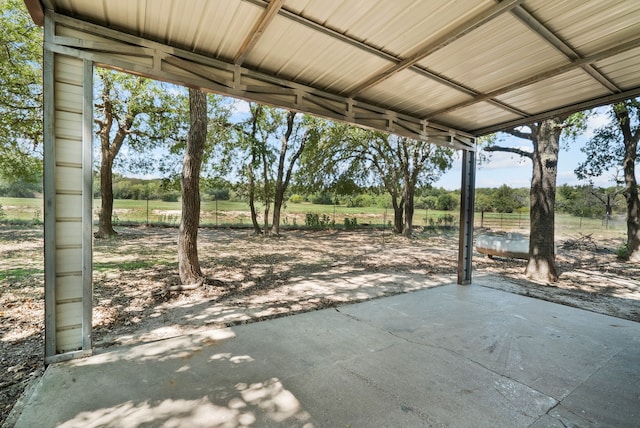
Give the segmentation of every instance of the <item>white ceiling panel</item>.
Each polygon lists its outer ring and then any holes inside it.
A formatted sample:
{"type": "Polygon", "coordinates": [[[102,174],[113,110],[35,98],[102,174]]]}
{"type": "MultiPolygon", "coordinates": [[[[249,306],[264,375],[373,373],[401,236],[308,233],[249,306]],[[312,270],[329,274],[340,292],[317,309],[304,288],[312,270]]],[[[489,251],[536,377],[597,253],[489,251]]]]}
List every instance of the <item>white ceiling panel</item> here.
{"type": "Polygon", "coordinates": [[[609,77],[616,85],[622,89],[628,89],[632,88],[638,84],[638,76],[640,73],[640,47],[628,52],[608,58],[595,64],[598,70],[609,77]]]}
{"type": "Polygon", "coordinates": [[[373,87],[362,93],[362,97],[369,101],[384,100],[385,105],[402,112],[417,112],[419,116],[426,116],[431,112],[444,108],[451,104],[470,100],[472,96],[467,93],[457,90],[431,79],[425,80],[423,75],[410,70],[399,73],[378,85],[373,87]]]}
{"type": "Polygon", "coordinates": [[[569,104],[577,103],[589,96],[597,97],[606,95],[607,91],[582,70],[575,70],[519,89],[497,98],[501,101],[533,114],[539,113],[549,108],[555,108],[569,104]],[[567,92],[565,87],[570,87],[571,91],[567,92]]]}
{"type": "Polygon", "coordinates": [[[567,64],[568,60],[537,35],[530,31],[513,16],[507,14],[499,17],[475,31],[468,34],[423,60],[418,64],[424,67],[446,76],[457,82],[463,82],[468,86],[480,92],[489,91],[540,73],[548,69],[567,64]]]}
{"type": "Polygon", "coordinates": [[[583,56],[587,56],[616,44],[636,38],[640,33],[640,1],[630,0],[585,1],[577,2],[550,0],[526,2],[526,6],[530,8],[530,12],[538,16],[556,34],[565,40],[583,56]]]}
{"type": "Polygon", "coordinates": [[[478,128],[482,126],[489,126],[518,119],[517,115],[510,113],[486,102],[474,104],[449,113],[443,114],[440,119],[451,126],[461,129],[470,128],[478,128]]]}
{"type": "MultiPolygon", "coordinates": [[[[274,92],[273,103],[282,107],[303,110],[302,98],[313,99],[314,113],[327,107],[326,117],[353,118],[352,107],[357,105],[369,112],[359,116],[380,115],[382,124],[389,118],[400,118],[408,128],[428,123],[474,135],[518,122],[525,123],[562,110],[581,109],[640,95],[640,1],[634,0],[441,0],[224,0],[24,0],[31,10],[40,9],[140,38],[142,53],[151,46],[147,41],[163,44],[161,59],[172,55],[173,48],[199,54],[193,85],[212,81],[211,90],[248,98],[255,92],[263,102],[274,92]],[[234,80],[240,77],[262,83],[245,88],[234,80]],[[207,67],[216,66],[216,75],[207,76],[207,67]],[[280,87],[267,89],[265,81],[280,87]]],[[[179,76],[191,75],[188,54],[168,59],[167,70],[181,70],[179,76]]],[[[80,49],[100,63],[108,63],[105,51],[85,52],[92,47],[64,39],[68,49],[80,49]]],[[[117,68],[127,69],[127,54],[117,54],[117,68]]],[[[145,52],[147,62],[131,71],[141,74],[151,58],[145,52]]],[[[134,54],[137,40],[127,39],[134,54]]]]}

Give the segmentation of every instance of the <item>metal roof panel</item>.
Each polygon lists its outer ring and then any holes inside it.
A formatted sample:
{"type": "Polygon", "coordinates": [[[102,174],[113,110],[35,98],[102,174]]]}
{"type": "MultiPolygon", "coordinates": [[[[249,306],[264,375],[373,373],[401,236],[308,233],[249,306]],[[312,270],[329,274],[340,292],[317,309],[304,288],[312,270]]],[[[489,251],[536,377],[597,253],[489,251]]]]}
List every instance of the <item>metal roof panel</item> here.
{"type": "Polygon", "coordinates": [[[423,75],[413,71],[407,70],[394,76],[378,85],[373,87],[362,93],[362,97],[368,100],[377,100],[389,108],[401,111],[417,112],[417,116],[425,116],[430,112],[443,108],[453,103],[461,102],[471,99],[470,95],[447,86],[430,79],[425,79],[423,75]]]}
{"type": "Polygon", "coordinates": [[[518,89],[502,96],[498,97],[499,100],[529,113],[535,114],[545,110],[579,102],[589,96],[597,97],[606,95],[609,92],[604,87],[595,81],[581,69],[579,69],[518,89]]]}
{"type": "Polygon", "coordinates": [[[566,64],[567,60],[539,36],[528,29],[513,16],[503,15],[475,31],[463,37],[421,61],[419,65],[447,76],[480,92],[488,92],[532,75],[540,73],[547,69],[566,64]]]}
{"type": "Polygon", "coordinates": [[[583,108],[639,94],[640,88],[638,55],[640,46],[640,2],[633,0],[586,1],[582,0],[446,0],[439,1],[403,0],[286,0],[281,4],[273,0],[235,0],[217,1],[195,0],[44,0],[44,4],[58,13],[168,46],[196,53],[225,63],[229,68],[222,74],[233,75],[232,68],[239,66],[292,85],[302,84],[327,93],[323,98],[344,97],[343,105],[363,100],[375,108],[404,114],[419,122],[428,114],[429,120],[460,124],[463,131],[474,133],[518,116],[524,120],[576,105],[583,108]],[[462,120],[462,116],[473,113],[480,118],[462,120]],[[240,56],[241,50],[250,39],[251,47],[240,56]]]}
{"type": "Polygon", "coordinates": [[[637,38],[640,33],[640,2],[632,0],[578,1],[536,0],[538,1],[527,1],[524,6],[547,25],[552,31],[565,40],[580,53],[585,56],[606,48],[613,44],[637,38]]]}
{"type": "Polygon", "coordinates": [[[595,65],[599,70],[610,78],[616,85],[622,89],[628,89],[640,86],[640,48],[614,56],[605,60],[597,62],[595,65]]]}
{"type": "Polygon", "coordinates": [[[505,122],[519,118],[519,116],[499,108],[487,102],[482,102],[452,112],[437,116],[437,121],[459,129],[473,129],[505,122]]]}

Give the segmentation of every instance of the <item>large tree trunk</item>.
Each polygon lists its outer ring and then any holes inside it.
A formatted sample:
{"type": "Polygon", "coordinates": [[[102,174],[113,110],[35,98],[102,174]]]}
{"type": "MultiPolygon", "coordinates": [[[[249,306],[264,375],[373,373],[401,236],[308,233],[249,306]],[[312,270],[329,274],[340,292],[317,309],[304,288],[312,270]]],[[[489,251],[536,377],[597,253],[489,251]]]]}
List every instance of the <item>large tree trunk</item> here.
{"type": "Polygon", "coordinates": [[[614,110],[622,131],[625,145],[625,154],[623,162],[623,166],[625,182],[625,188],[624,192],[627,208],[627,245],[629,261],[636,262],[640,262],[640,201],[637,182],[635,172],[635,164],[637,156],[638,145],[638,141],[640,137],[640,130],[633,134],[631,130],[631,124],[628,110],[622,108],[614,110]]]}
{"type": "Polygon", "coordinates": [[[284,194],[285,190],[282,182],[277,181],[275,187],[274,202],[273,221],[271,233],[279,236],[280,230],[281,211],[284,200],[284,194]]]}
{"type": "Polygon", "coordinates": [[[640,262],[640,201],[635,174],[632,174],[626,183],[625,195],[627,206],[627,245],[629,256],[629,261],[634,262],[640,262]]]}
{"type": "Polygon", "coordinates": [[[105,156],[104,151],[103,150],[102,160],[100,168],[100,182],[101,204],[99,215],[99,225],[98,230],[95,234],[95,238],[104,238],[115,235],[118,233],[113,229],[112,218],[114,197],[113,196],[113,188],[112,184],[113,180],[112,173],[112,160],[105,156]]]}
{"type": "Polygon", "coordinates": [[[278,235],[280,231],[279,227],[280,225],[281,211],[284,200],[284,195],[289,184],[293,168],[296,162],[301,155],[306,145],[306,134],[303,138],[298,149],[291,159],[287,168],[286,175],[284,171],[285,169],[286,155],[294,126],[294,121],[296,113],[290,111],[287,116],[287,129],[282,139],[281,147],[278,165],[278,171],[275,185],[274,196],[274,207],[273,216],[272,233],[278,235]]]}
{"type": "Polygon", "coordinates": [[[397,197],[393,196],[392,199],[392,205],[394,212],[394,223],[393,232],[397,234],[402,234],[404,223],[404,202],[402,199],[399,203],[397,200],[397,197]]]}
{"type": "Polygon", "coordinates": [[[254,234],[260,236],[262,232],[261,228],[257,220],[257,213],[255,205],[255,182],[253,170],[253,163],[254,159],[252,155],[251,163],[248,166],[247,172],[249,181],[248,198],[249,199],[250,215],[254,231],[254,234]]]}
{"type": "Polygon", "coordinates": [[[411,238],[412,234],[412,223],[414,212],[414,189],[412,185],[405,180],[403,192],[404,208],[404,222],[402,232],[403,236],[407,238],[411,238]]]}
{"type": "Polygon", "coordinates": [[[528,278],[539,280],[553,282],[557,281],[558,275],[555,259],[555,218],[554,214],[559,141],[562,130],[562,120],[558,118],[550,118],[540,122],[538,126],[532,127],[534,150],[532,155],[533,171],[530,193],[531,204],[530,215],[530,235],[529,258],[525,273],[528,278]]]}
{"type": "Polygon", "coordinates": [[[199,90],[189,88],[190,110],[190,126],[185,153],[181,180],[182,212],[179,230],[178,245],[179,275],[183,285],[203,283],[203,276],[198,259],[197,238],[200,215],[200,194],[199,187],[200,173],[207,132],[207,111],[206,94],[199,90]]]}
{"type": "Polygon", "coordinates": [[[113,142],[110,142],[110,137],[109,133],[112,121],[110,117],[107,122],[108,126],[101,129],[100,134],[102,160],[101,158],[100,177],[101,205],[99,216],[99,226],[98,230],[95,234],[95,238],[106,238],[117,234],[113,227],[112,220],[114,199],[113,192],[113,163],[123,144],[126,137],[126,130],[130,126],[129,122],[125,123],[125,128],[119,129],[114,138],[113,142]]]}
{"type": "Polygon", "coordinates": [[[270,186],[268,170],[268,163],[267,159],[266,146],[261,154],[263,170],[264,190],[265,207],[264,208],[264,228],[263,228],[265,236],[269,234],[269,223],[270,197],[270,186]]]}

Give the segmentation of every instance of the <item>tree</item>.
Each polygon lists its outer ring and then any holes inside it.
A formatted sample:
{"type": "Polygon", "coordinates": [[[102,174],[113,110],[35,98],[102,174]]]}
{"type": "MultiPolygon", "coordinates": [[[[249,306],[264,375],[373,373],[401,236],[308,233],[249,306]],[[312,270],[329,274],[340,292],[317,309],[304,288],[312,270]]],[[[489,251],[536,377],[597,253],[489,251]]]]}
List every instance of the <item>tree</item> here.
{"type": "Polygon", "coordinates": [[[531,160],[533,169],[530,193],[530,228],[529,259],[525,272],[526,276],[532,279],[554,282],[558,280],[558,273],[555,261],[555,205],[557,166],[560,144],[560,138],[562,134],[573,136],[585,128],[586,118],[585,113],[571,115],[560,115],[551,117],[524,127],[511,128],[504,131],[518,138],[529,140],[532,145],[532,151],[527,151],[520,148],[490,145],[484,149],[489,152],[498,151],[514,153],[531,160]]]}
{"type": "Polygon", "coordinates": [[[0,6],[0,80],[0,178],[33,182],[42,178],[42,154],[41,150],[43,134],[42,121],[43,110],[42,105],[42,28],[35,25],[27,12],[23,0],[2,0],[0,6]]]}
{"type": "Polygon", "coordinates": [[[617,187],[603,188],[596,188],[592,185],[572,186],[564,184],[557,188],[557,193],[556,206],[557,210],[569,213],[575,216],[584,217],[599,217],[609,219],[618,203],[618,198],[621,194],[621,190],[617,187]]]}
{"type": "Polygon", "coordinates": [[[221,160],[222,169],[236,169],[236,174],[246,180],[241,187],[247,194],[252,224],[256,235],[279,234],[280,220],[286,192],[297,162],[303,151],[315,119],[305,116],[300,117],[296,113],[258,104],[252,103],[249,106],[249,117],[234,128],[237,136],[235,141],[230,141],[223,150],[225,154],[221,160]],[[258,201],[264,205],[263,222],[262,227],[257,221],[258,214],[256,205],[258,201]],[[273,202],[273,215],[271,228],[269,224],[269,216],[273,202]]]}
{"type": "Polygon", "coordinates": [[[517,209],[523,207],[522,201],[518,197],[516,191],[508,186],[509,185],[504,184],[493,192],[492,205],[495,210],[500,213],[511,213],[517,209]]]}
{"type": "Polygon", "coordinates": [[[279,233],[281,212],[284,201],[285,194],[290,183],[293,170],[296,163],[302,154],[305,148],[307,140],[310,135],[317,136],[316,128],[313,127],[315,120],[307,116],[300,122],[296,122],[296,112],[289,111],[286,115],[286,127],[283,134],[280,138],[281,142],[278,159],[274,193],[274,206],[272,228],[272,233],[278,235],[279,233]],[[306,130],[302,131],[303,126],[306,130]]]}
{"type": "Polygon", "coordinates": [[[638,142],[640,138],[640,98],[634,98],[611,106],[609,114],[610,119],[609,123],[595,131],[594,135],[581,150],[587,154],[587,160],[578,167],[575,172],[581,178],[586,178],[600,176],[612,167],[621,166],[624,174],[624,189],[623,193],[626,202],[627,220],[627,249],[629,261],[640,262],[640,202],[637,181],[635,171],[635,165],[638,159],[638,142]]]}
{"type": "Polygon", "coordinates": [[[181,220],[179,228],[178,249],[179,273],[183,290],[187,287],[197,287],[203,285],[204,279],[199,263],[197,247],[197,239],[200,216],[200,174],[207,135],[207,108],[206,93],[196,89],[189,89],[190,119],[190,127],[185,150],[181,180],[181,189],[182,203],[181,220]]]}
{"type": "MultiPolygon", "coordinates": [[[[246,166],[246,175],[248,179],[248,195],[250,210],[250,214],[255,235],[262,235],[262,230],[257,220],[257,212],[255,204],[256,185],[255,180],[255,169],[259,164],[263,156],[265,149],[259,138],[259,123],[263,118],[263,106],[258,104],[253,104],[250,106],[251,118],[246,124],[251,127],[246,139],[241,136],[241,140],[246,140],[248,143],[248,149],[250,153],[249,161],[246,166]]],[[[265,198],[268,202],[268,195],[265,195],[265,198]]],[[[266,184],[266,189],[268,192],[268,184],[266,184]]],[[[267,217],[265,217],[265,222],[267,221],[267,217]]]]}
{"type": "Polygon", "coordinates": [[[419,141],[375,131],[366,130],[343,124],[330,124],[322,133],[322,138],[315,142],[303,160],[304,179],[317,183],[315,187],[337,188],[339,183],[352,182],[361,188],[379,184],[389,193],[394,213],[394,232],[409,237],[411,236],[413,215],[415,208],[414,203],[416,188],[421,185],[427,185],[437,180],[441,174],[451,166],[453,153],[450,149],[419,141]]]}
{"type": "Polygon", "coordinates": [[[456,206],[457,202],[455,198],[449,193],[442,193],[437,199],[435,207],[437,210],[448,211],[454,210],[456,206]]]}
{"type": "MultiPolygon", "coordinates": [[[[113,204],[113,179],[114,163],[124,144],[128,141],[131,148],[135,150],[144,149],[146,153],[156,144],[181,135],[178,128],[183,122],[178,118],[182,101],[180,96],[175,93],[169,94],[167,90],[157,82],[145,78],[99,68],[97,74],[101,83],[100,94],[96,109],[95,121],[100,144],[101,153],[100,176],[101,204],[99,215],[99,229],[94,236],[101,238],[116,235],[112,222],[113,204]]],[[[146,154],[142,159],[150,159],[146,154]]]]}

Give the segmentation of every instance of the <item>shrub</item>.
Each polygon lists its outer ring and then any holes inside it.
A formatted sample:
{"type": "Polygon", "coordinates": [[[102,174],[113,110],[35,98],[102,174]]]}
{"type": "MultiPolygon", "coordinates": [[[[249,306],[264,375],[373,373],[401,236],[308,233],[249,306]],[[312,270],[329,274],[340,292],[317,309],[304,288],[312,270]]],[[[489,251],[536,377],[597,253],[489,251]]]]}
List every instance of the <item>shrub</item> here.
{"type": "Polygon", "coordinates": [[[345,216],[344,221],[344,225],[346,229],[350,229],[355,228],[358,226],[357,222],[357,218],[346,218],[345,216]]]}
{"type": "Polygon", "coordinates": [[[331,195],[327,193],[321,193],[314,195],[311,201],[314,204],[318,204],[331,205],[333,204],[333,200],[331,195]]]}
{"type": "Polygon", "coordinates": [[[320,215],[316,213],[307,213],[305,217],[305,225],[308,227],[326,227],[333,226],[334,223],[328,215],[324,214],[320,215]]]}
{"type": "Polygon", "coordinates": [[[437,200],[436,209],[444,211],[448,211],[453,210],[457,207],[457,202],[451,194],[446,193],[439,196],[437,200]]]}
{"type": "Polygon", "coordinates": [[[359,194],[351,201],[353,207],[369,207],[371,206],[373,202],[373,198],[369,195],[365,194],[359,194]]]}
{"type": "Polygon", "coordinates": [[[162,193],[160,196],[161,200],[165,202],[178,202],[178,199],[180,195],[180,193],[176,191],[169,191],[162,193]]]}
{"type": "Polygon", "coordinates": [[[230,198],[230,190],[227,188],[213,188],[207,191],[207,193],[215,200],[229,200],[230,198]]]}
{"type": "Polygon", "coordinates": [[[304,202],[304,197],[298,194],[294,194],[289,198],[289,202],[294,203],[300,203],[304,202]]]}
{"type": "Polygon", "coordinates": [[[319,225],[319,215],[316,213],[307,213],[305,216],[305,225],[309,227],[318,227],[319,225]]]}
{"type": "Polygon", "coordinates": [[[629,258],[629,252],[628,248],[627,243],[625,243],[620,247],[618,248],[616,254],[619,259],[626,260],[629,258]]]}

